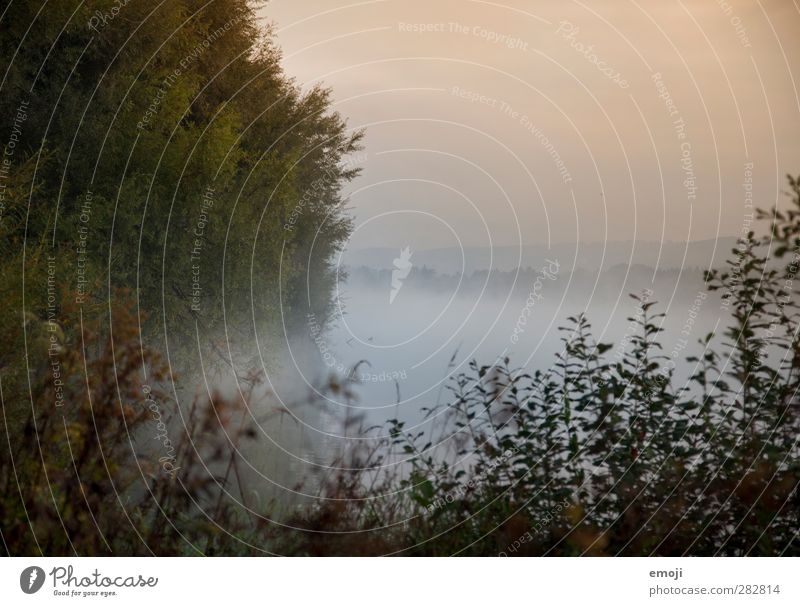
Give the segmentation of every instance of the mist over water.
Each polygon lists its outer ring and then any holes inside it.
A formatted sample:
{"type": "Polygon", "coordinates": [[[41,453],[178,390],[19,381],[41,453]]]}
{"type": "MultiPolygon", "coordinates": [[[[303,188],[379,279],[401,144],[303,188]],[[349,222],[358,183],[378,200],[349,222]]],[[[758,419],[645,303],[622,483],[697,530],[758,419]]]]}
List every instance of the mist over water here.
{"type": "Polygon", "coordinates": [[[615,345],[606,355],[619,360],[634,332],[629,319],[639,313],[639,303],[627,295],[632,292],[658,304],[649,313],[668,312],[661,322],[664,354],[677,359],[676,377],[684,382],[692,369],[679,365],[687,353],[703,351],[696,342],[716,327],[719,333],[725,324],[719,297],[706,291],[701,269],[665,269],[658,271],[643,265],[618,265],[605,269],[571,269],[556,259],[543,257],[539,263],[518,271],[475,271],[469,274],[441,273],[427,267],[414,267],[392,299],[392,267],[347,267],[337,291],[337,311],[329,330],[317,335],[314,343],[326,370],[343,376],[354,370],[356,402],[348,404],[351,414],[363,414],[369,426],[394,417],[411,423],[422,420],[426,408],[449,402],[449,379],[467,370],[471,360],[487,366],[509,359],[510,368],[549,370],[563,346],[568,317],[586,313],[597,341],[615,345]]]}
{"type": "MultiPolygon", "coordinates": [[[[285,338],[286,357],[265,373],[266,381],[249,407],[249,419],[254,421],[258,439],[242,447],[246,464],[241,471],[246,500],[262,503],[277,499],[283,508],[315,496],[322,480],[342,463],[342,456],[373,427],[372,437],[387,435],[386,421],[397,419],[406,423],[406,429],[422,430],[429,426],[428,410],[438,407],[439,414],[455,401],[449,388],[460,373],[469,373],[470,361],[485,366],[505,363],[521,372],[548,371],[555,363],[570,332],[568,319],[584,313],[591,324],[594,340],[612,345],[605,357],[620,362],[638,328],[630,320],[642,311],[633,293],[654,304],[649,313],[666,315],[655,321],[664,329],[659,338],[667,360],[675,359],[675,387],[683,386],[694,371],[684,358],[703,352],[698,340],[715,330],[720,335],[729,318],[718,294],[708,291],[702,277],[713,242],[650,244],[610,243],[599,251],[587,251],[591,246],[560,245],[548,252],[542,247],[529,247],[520,254],[527,266],[513,267],[513,251],[496,250],[489,264],[480,248],[466,251],[394,248],[345,250],[339,256],[331,316],[324,318],[308,312],[303,323],[285,338]],[[632,248],[641,264],[626,262],[632,248]]],[[[727,240],[716,243],[720,255],[731,244],[727,240]]],[[[227,396],[234,393],[237,385],[231,380],[227,396]]]]}

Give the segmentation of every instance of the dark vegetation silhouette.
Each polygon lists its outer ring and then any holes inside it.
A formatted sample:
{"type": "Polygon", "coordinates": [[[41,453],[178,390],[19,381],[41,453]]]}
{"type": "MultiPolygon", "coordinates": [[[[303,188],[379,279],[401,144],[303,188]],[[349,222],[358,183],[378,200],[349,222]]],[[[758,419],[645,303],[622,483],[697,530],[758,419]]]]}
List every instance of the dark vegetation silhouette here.
{"type": "MultiPolygon", "coordinates": [[[[452,376],[447,399],[431,409],[423,430],[395,420],[380,428],[365,428],[359,418],[344,418],[341,431],[360,439],[315,477],[298,478],[296,503],[254,502],[243,482],[241,446],[261,439],[245,413],[257,405],[270,411],[270,397],[258,372],[239,377],[242,393],[234,398],[213,389],[181,408],[175,402],[196,363],[191,352],[201,338],[223,365],[245,355],[257,324],[268,342],[281,342],[284,322],[300,324],[310,311],[323,323],[330,310],[333,273],[328,261],[351,229],[339,191],[357,173],[345,160],[359,146],[360,134],[350,132],[322,88],[302,94],[280,70],[278,51],[256,26],[251,4],[240,0],[131,3],[93,30],[85,25],[114,2],[55,3],[45,19],[34,19],[37,6],[16,2],[0,38],[2,56],[11,62],[0,97],[3,142],[17,136],[3,191],[0,281],[0,391],[3,419],[0,429],[0,527],[3,550],[10,555],[378,555],[798,555],[800,406],[797,275],[800,264],[800,181],[791,177],[789,209],[761,214],[769,233],[742,239],[723,269],[706,274],[709,289],[719,291],[730,321],[722,334],[702,336],[699,354],[677,361],[659,337],[663,318],[655,302],[635,294],[637,331],[619,357],[612,344],[595,342],[586,316],[567,318],[561,352],[549,370],[516,369],[509,359],[452,376]],[[201,241],[202,312],[191,308],[192,249],[202,200],[213,200],[208,226],[214,233],[201,241]],[[675,378],[676,362],[693,369],[685,385],[675,378]],[[214,339],[226,327],[233,347],[227,351],[214,339]],[[192,59],[170,85],[164,81],[188,55],[192,59]],[[307,300],[306,277],[315,296],[307,300]]],[[[349,376],[331,380],[328,390],[354,398],[356,370],[349,376]]]]}

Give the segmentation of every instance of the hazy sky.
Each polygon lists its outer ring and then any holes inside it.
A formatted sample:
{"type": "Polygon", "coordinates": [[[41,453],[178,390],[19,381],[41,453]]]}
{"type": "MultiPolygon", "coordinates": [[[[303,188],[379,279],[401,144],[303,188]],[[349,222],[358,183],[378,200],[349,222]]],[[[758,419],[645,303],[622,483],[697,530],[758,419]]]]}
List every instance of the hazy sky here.
{"type": "Polygon", "coordinates": [[[800,173],[800,104],[796,87],[800,74],[800,8],[795,0],[742,1],[692,0],[501,1],[463,0],[271,0],[262,15],[274,22],[287,71],[305,88],[321,81],[333,88],[338,108],[355,128],[366,128],[366,147],[359,161],[365,172],[352,187],[351,204],[357,225],[350,247],[386,246],[419,248],[531,244],[568,241],[637,240],[690,240],[737,234],[748,225],[749,203],[744,182],[752,181],[754,206],[769,206],[782,197],[787,172],[800,173]]]}

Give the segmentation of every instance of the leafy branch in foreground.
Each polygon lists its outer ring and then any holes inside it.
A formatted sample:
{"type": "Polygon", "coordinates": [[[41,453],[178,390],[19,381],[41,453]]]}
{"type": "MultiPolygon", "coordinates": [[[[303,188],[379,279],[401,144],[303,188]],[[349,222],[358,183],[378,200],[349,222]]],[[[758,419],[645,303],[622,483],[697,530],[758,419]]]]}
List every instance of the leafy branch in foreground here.
{"type": "MultiPolygon", "coordinates": [[[[556,363],[547,371],[509,368],[509,360],[490,366],[473,365],[451,381],[451,403],[428,414],[448,418],[436,435],[405,430],[403,422],[391,421],[381,444],[387,460],[405,459],[408,471],[399,478],[387,478],[382,494],[348,493],[351,505],[371,496],[382,512],[373,526],[359,525],[345,506],[319,508],[310,518],[370,530],[360,544],[379,553],[388,549],[419,554],[499,554],[514,544],[516,553],[560,555],[597,554],[650,555],[774,555],[798,553],[800,459],[799,434],[800,343],[797,338],[799,301],[793,287],[800,267],[800,181],[790,178],[793,196],[789,210],[764,215],[773,221],[770,235],[758,239],[752,232],[740,241],[725,269],[706,273],[709,290],[722,292],[722,308],[731,312],[719,345],[711,333],[698,341],[702,354],[685,357],[691,374],[683,386],[676,380],[674,356],[665,355],[658,339],[664,314],[655,314],[647,293],[634,296],[638,311],[630,320],[637,329],[626,348],[609,357],[612,345],[594,342],[585,316],[570,318],[556,363]]],[[[350,553],[347,546],[311,533],[300,552],[350,553]]],[[[305,511],[296,522],[310,519],[305,511]]]]}

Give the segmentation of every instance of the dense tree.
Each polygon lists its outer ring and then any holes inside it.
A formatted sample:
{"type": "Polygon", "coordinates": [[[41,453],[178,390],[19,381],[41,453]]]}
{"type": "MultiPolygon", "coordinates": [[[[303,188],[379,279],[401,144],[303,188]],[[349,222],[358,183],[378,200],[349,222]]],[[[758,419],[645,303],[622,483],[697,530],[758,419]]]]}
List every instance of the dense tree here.
{"type": "MultiPolygon", "coordinates": [[[[119,288],[130,288],[142,313],[142,339],[159,350],[183,354],[170,359],[176,371],[196,367],[197,324],[208,358],[253,355],[256,326],[270,365],[279,357],[286,330],[295,330],[309,311],[324,321],[330,301],[330,257],[348,235],[351,223],[342,211],[341,186],[358,173],[346,160],[361,139],[332,108],[329,92],[318,86],[304,92],[284,73],[269,30],[258,26],[254,12],[260,3],[232,0],[127,3],[100,0],[88,2],[62,2],[40,11],[38,3],[14,2],[4,14],[0,48],[5,71],[0,90],[0,141],[8,142],[0,238],[4,258],[1,282],[5,341],[16,345],[4,351],[3,367],[21,364],[23,321],[47,320],[48,269],[58,298],[49,311],[56,324],[74,326],[75,318],[64,318],[66,299],[76,300],[82,313],[107,313],[119,288]],[[230,353],[213,341],[227,330],[236,334],[230,353]]],[[[67,331],[64,344],[74,348],[79,334],[67,331]]],[[[6,390],[22,388],[8,379],[6,390]]]]}
{"type": "MultiPolygon", "coordinates": [[[[71,456],[64,448],[63,430],[75,431],[73,446],[90,441],[93,414],[146,405],[144,388],[155,390],[162,380],[163,416],[180,414],[175,401],[196,392],[201,352],[205,369],[236,367],[236,380],[245,381],[253,366],[278,367],[287,338],[311,312],[324,324],[330,303],[331,257],[350,232],[350,222],[343,211],[342,186],[358,173],[347,159],[362,139],[333,108],[329,91],[317,85],[304,91],[283,72],[271,31],[258,23],[256,12],[264,3],[243,0],[175,1],[72,0],[57,3],[13,2],[2,10],[0,98],[0,252],[4,256],[0,268],[0,376],[4,417],[2,432],[3,451],[31,456],[23,465],[39,460],[43,469],[31,476],[33,484],[67,467],[71,456]],[[256,333],[262,345],[262,360],[253,361],[256,333]],[[222,344],[225,331],[234,337],[222,344]]],[[[77,506],[73,489],[53,487],[49,500],[36,487],[20,502],[5,454],[2,482],[9,500],[0,508],[4,533],[23,524],[24,505],[53,503],[47,517],[77,506]]],[[[98,429],[96,449],[136,428],[139,410],[132,416],[111,417],[98,429]]],[[[104,484],[102,502],[114,494],[114,487],[104,484]]]]}

